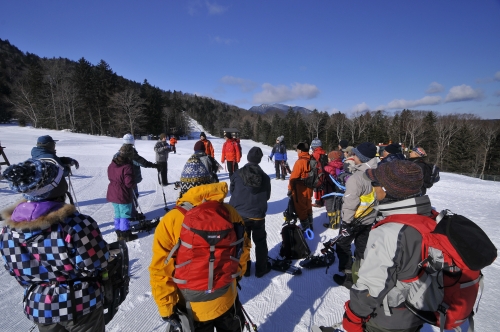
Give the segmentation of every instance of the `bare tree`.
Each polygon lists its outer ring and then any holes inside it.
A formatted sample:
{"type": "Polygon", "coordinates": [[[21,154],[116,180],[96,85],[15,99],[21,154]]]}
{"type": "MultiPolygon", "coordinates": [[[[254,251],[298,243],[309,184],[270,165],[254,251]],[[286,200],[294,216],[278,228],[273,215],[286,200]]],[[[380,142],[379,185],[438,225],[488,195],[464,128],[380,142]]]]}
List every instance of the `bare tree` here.
{"type": "Polygon", "coordinates": [[[118,124],[123,125],[133,136],[135,131],[139,128],[145,117],[143,110],[144,101],[135,90],[129,89],[114,94],[111,99],[113,107],[118,110],[121,116],[115,116],[114,121],[118,124]]]}
{"type": "Polygon", "coordinates": [[[452,114],[450,115],[443,115],[438,117],[435,126],[437,134],[436,141],[437,152],[436,159],[436,164],[443,166],[443,161],[447,147],[450,145],[454,136],[460,129],[459,122],[460,118],[459,115],[452,114]]]}
{"type": "Polygon", "coordinates": [[[414,146],[418,144],[420,139],[422,138],[424,134],[426,129],[424,125],[424,120],[428,112],[426,111],[411,111],[411,120],[407,121],[404,126],[406,133],[405,137],[409,137],[409,145],[414,146]]]}
{"type": "Polygon", "coordinates": [[[315,109],[305,118],[306,126],[309,136],[311,140],[316,137],[319,137],[320,131],[322,127],[322,114],[320,113],[315,109]]]}
{"type": "Polygon", "coordinates": [[[334,129],[333,130],[335,131],[335,135],[337,139],[337,143],[338,142],[344,138],[342,137],[347,120],[345,114],[339,112],[339,113],[332,114],[329,121],[331,123],[329,127],[334,129]]]}
{"type": "Polygon", "coordinates": [[[496,121],[489,120],[487,121],[481,121],[480,131],[479,132],[482,139],[483,144],[482,153],[482,161],[480,177],[482,179],[484,179],[484,174],[489,154],[493,148],[500,131],[500,121],[496,120],[496,121]]]}
{"type": "Polygon", "coordinates": [[[27,86],[27,85],[22,78],[21,80],[15,83],[13,91],[11,98],[7,99],[7,100],[14,105],[15,112],[24,117],[29,119],[33,127],[37,128],[40,118],[41,117],[34,99],[27,86]]]}

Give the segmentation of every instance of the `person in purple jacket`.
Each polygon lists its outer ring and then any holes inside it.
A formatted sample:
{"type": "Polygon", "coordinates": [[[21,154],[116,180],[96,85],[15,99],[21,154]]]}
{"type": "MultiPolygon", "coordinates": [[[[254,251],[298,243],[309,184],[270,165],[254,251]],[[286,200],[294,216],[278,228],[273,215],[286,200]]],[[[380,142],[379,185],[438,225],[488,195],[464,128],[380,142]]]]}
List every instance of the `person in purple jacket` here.
{"type": "Polygon", "coordinates": [[[119,152],[113,159],[111,163],[108,167],[108,176],[109,182],[106,199],[111,202],[114,208],[114,221],[115,231],[119,240],[131,241],[135,240],[139,237],[130,231],[130,219],[132,215],[133,193],[132,191],[136,184],[134,180],[134,175],[132,166],[133,150],[133,146],[125,144],[121,147],[119,152]]]}

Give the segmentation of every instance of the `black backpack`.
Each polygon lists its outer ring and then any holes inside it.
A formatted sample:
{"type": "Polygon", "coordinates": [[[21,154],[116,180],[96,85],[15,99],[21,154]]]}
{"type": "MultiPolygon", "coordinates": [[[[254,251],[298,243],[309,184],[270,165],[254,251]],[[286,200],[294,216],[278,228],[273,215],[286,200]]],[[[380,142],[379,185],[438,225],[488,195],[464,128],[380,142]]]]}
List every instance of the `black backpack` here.
{"type": "Polygon", "coordinates": [[[328,158],[326,154],[321,154],[318,162],[313,157],[309,161],[310,170],[307,177],[302,180],[305,186],[309,188],[316,189],[322,188],[325,181],[326,174],[324,171],[324,167],[328,162],[328,158]]]}
{"type": "Polygon", "coordinates": [[[280,256],[286,259],[300,259],[305,258],[311,255],[311,252],[308,245],[305,240],[303,233],[299,226],[295,224],[286,223],[281,232],[282,237],[282,241],[280,249],[280,256]]]}
{"type": "Polygon", "coordinates": [[[424,179],[424,187],[427,188],[431,188],[435,182],[436,184],[440,179],[439,171],[440,171],[439,167],[434,164],[429,164],[422,161],[420,161],[424,166],[423,171],[424,179]]]}

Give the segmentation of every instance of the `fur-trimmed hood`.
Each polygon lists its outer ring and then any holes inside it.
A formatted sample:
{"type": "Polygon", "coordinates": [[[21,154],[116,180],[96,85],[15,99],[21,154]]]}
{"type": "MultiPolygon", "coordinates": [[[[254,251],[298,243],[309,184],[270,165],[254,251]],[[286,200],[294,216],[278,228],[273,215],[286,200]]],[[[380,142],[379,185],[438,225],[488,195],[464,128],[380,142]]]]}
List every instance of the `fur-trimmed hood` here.
{"type": "Polygon", "coordinates": [[[53,224],[61,222],[67,217],[75,213],[76,209],[74,205],[57,202],[49,201],[35,202],[23,200],[2,211],[1,213],[3,220],[3,226],[7,226],[12,229],[20,230],[25,229],[31,230],[38,229],[44,229],[49,227],[53,224]]]}

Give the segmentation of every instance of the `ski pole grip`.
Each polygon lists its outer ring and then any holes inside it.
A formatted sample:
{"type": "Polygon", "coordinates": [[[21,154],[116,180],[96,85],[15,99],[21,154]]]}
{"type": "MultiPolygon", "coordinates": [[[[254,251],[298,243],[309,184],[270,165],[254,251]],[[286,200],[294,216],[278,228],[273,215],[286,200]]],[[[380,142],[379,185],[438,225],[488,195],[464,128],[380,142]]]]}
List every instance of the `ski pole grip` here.
{"type": "Polygon", "coordinates": [[[304,233],[306,238],[309,240],[313,240],[314,239],[314,235],[313,231],[309,228],[307,228],[304,233]]]}

